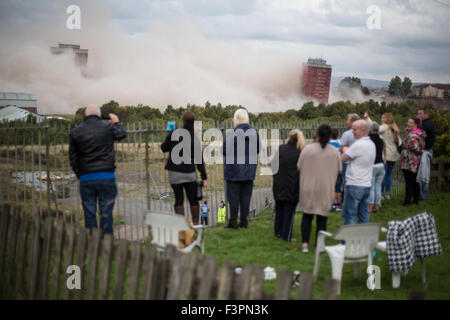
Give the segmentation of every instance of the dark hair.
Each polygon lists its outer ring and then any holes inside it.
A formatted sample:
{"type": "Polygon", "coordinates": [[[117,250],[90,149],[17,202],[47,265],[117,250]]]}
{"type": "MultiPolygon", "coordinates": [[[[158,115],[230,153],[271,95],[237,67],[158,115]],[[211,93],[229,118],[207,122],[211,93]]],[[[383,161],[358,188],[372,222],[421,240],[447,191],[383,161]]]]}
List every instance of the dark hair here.
{"type": "Polygon", "coordinates": [[[323,149],[324,149],[329,142],[330,141],[331,133],[332,130],[330,126],[325,124],[323,124],[318,128],[317,133],[318,140],[323,149]]]}
{"type": "Polygon", "coordinates": [[[420,118],[416,117],[412,117],[409,119],[412,119],[415,123],[417,127],[417,128],[421,129],[422,127],[422,120],[420,118]]]}
{"type": "Polygon", "coordinates": [[[204,201],[204,204],[207,204],[207,201],[204,201]]]}
{"type": "Polygon", "coordinates": [[[339,131],[335,128],[331,128],[331,138],[335,140],[338,139],[339,133],[339,131]]]}
{"type": "Polygon", "coordinates": [[[188,111],[183,114],[182,118],[184,126],[191,127],[193,127],[195,119],[195,115],[192,112],[188,111]]]}
{"type": "Polygon", "coordinates": [[[424,113],[428,115],[430,114],[430,108],[427,106],[422,106],[424,107],[419,107],[418,111],[419,110],[423,110],[424,113]]]}

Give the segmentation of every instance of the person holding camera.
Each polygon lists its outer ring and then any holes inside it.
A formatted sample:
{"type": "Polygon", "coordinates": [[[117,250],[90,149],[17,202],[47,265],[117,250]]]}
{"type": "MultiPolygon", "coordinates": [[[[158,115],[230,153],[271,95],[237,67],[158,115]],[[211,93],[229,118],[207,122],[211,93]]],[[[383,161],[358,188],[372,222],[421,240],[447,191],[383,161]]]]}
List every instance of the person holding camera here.
{"type": "Polygon", "coordinates": [[[195,117],[193,113],[189,111],[184,113],[182,117],[184,128],[170,131],[161,145],[162,152],[169,152],[169,156],[165,168],[168,172],[169,182],[175,194],[175,201],[174,210],[176,214],[185,215],[183,203],[184,203],[184,194],[183,189],[185,190],[190,206],[193,225],[198,225],[200,221],[199,203],[196,196],[197,192],[197,178],[196,169],[200,172],[203,183],[203,187],[207,188],[207,175],[201,150],[201,143],[194,131],[194,125],[195,117]],[[185,149],[190,150],[190,154],[183,155],[185,149]],[[183,144],[181,150],[176,146],[180,143],[183,144]],[[196,162],[196,155],[200,157],[196,162]]]}
{"type": "Polygon", "coordinates": [[[98,201],[99,205],[100,217],[100,225],[103,237],[104,234],[113,234],[113,217],[112,213],[117,193],[117,188],[115,180],[115,162],[114,141],[121,140],[127,137],[127,133],[120,123],[118,118],[115,114],[109,113],[110,121],[103,121],[99,107],[91,103],[86,109],[83,122],[72,130],[70,134],[69,156],[72,169],[80,181],[80,192],[85,219],[85,227],[90,230],[97,227],[97,220],[96,215],[98,201]]]}

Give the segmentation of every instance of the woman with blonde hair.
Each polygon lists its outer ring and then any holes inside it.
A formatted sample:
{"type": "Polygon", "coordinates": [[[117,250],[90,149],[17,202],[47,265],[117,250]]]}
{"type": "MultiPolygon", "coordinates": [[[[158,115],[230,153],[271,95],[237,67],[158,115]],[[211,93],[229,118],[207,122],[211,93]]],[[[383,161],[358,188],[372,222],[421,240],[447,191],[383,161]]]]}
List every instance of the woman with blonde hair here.
{"type": "Polygon", "coordinates": [[[392,182],[392,172],[396,162],[400,159],[401,156],[397,148],[401,143],[400,131],[394,120],[392,113],[384,113],[381,118],[381,125],[379,128],[379,135],[384,141],[386,145],[385,171],[385,175],[382,184],[381,189],[381,193],[385,195],[385,199],[390,200],[390,193],[392,182]]]}
{"type": "Polygon", "coordinates": [[[299,173],[297,168],[297,164],[301,151],[305,144],[304,134],[299,130],[295,129],[289,133],[289,137],[287,143],[280,146],[278,151],[271,164],[273,174],[274,172],[273,192],[275,203],[275,219],[274,228],[275,236],[280,237],[286,241],[291,241],[295,210],[299,199],[299,173]]]}

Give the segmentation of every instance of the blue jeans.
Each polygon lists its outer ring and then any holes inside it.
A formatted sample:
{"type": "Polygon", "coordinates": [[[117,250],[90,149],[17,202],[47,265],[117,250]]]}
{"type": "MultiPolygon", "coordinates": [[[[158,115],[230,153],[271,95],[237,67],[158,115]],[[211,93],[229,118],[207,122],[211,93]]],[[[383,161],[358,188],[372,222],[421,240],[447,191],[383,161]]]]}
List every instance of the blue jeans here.
{"type": "Polygon", "coordinates": [[[385,175],[382,183],[381,190],[382,194],[390,195],[391,188],[392,182],[392,172],[395,165],[395,162],[393,161],[387,161],[385,165],[385,175]]]}
{"type": "Polygon", "coordinates": [[[368,223],[369,221],[368,200],[370,192],[370,187],[353,186],[345,185],[343,215],[344,225],[350,225],[355,223],[356,216],[358,218],[358,223],[368,223]]]}
{"type": "MultiPolygon", "coordinates": [[[[429,184],[427,183],[419,182],[420,198],[421,199],[426,199],[428,194],[429,188],[429,184]]],[[[433,157],[433,151],[434,150],[430,149],[425,150],[428,151],[433,157]]]]}
{"type": "Polygon", "coordinates": [[[117,195],[117,187],[114,179],[108,179],[104,180],[80,181],[80,192],[85,219],[85,228],[90,229],[97,228],[97,218],[96,214],[97,208],[97,201],[98,201],[100,217],[100,226],[103,234],[113,234],[113,215],[112,215],[115,199],[117,195]]]}
{"type": "Polygon", "coordinates": [[[372,186],[371,184],[370,195],[368,201],[369,204],[374,204],[380,206],[381,204],[381,187],[383,179],[385,174],[385,170],[384,165],[376,165],[373,167],[372,186]]]}

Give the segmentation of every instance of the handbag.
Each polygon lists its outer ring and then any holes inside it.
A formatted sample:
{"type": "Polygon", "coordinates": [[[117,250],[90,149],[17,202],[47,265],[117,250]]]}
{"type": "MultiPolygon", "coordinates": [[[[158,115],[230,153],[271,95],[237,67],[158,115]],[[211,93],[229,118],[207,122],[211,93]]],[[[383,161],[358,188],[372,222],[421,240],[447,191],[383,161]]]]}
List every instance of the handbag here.
{"type": "Polygon", "coordinates": [[[195,197],[197,201],[199,201],[203,199],[203,194],[202,190],[203,186],[203,182],[201,181],[199,182],[197,182],[197,186],[196,195],[195,197]]]}

